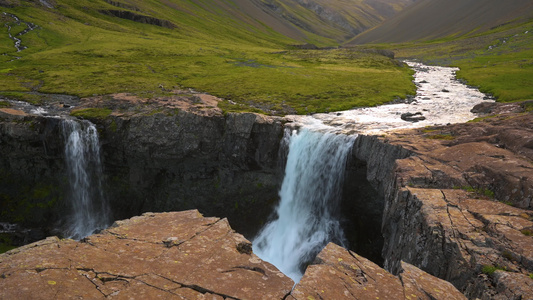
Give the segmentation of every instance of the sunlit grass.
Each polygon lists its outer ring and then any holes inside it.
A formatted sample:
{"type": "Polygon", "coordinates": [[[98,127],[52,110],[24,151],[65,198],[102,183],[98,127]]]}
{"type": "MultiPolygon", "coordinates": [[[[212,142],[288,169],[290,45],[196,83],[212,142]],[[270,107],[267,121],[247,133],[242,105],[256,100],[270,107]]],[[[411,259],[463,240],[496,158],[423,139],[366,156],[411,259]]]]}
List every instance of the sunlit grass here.
{"type": "Polygon", "coordinates": [[[459,39],[445,39],[415,44],[394,45],[397,56],[407,58],[417,58],[432,64],[455,66],[459,67],[458,77],[465,80],[469,84],[480,88],[482,92],[492,94],[501,102],[506,102],[533,99],[533,21],[519,25],[513,24],[496,28],[486,33],[459,39]]]}
{"type": "MultiPolygon", "coordinates": [[[[321,50],[288,50],[297,42],[265,28],[244,25],[193,7],[187,7],[206,20],[201,20],[182,11],[165,9],[158,1],[134,2],[141,7],[147,7],[157,12],[159,16],[176,24],[176,30],[129,21],[100,14],[101,5],[92,2],[66,1],[57,12],[39,9],[31,5],[6,10],[38,25],[39,29],[22,37],[23,44],[30,48],[17,53],[22,59],[8,62],[13,55],[12,41],[0,40],[1,47],[12,49],[6,58],[0,58],[0,91],[20,92],[27,91],[76,95],[82,97],[122,92],[137,93],[156,92],[165,89],[193,88],[241,104],[236,106],[222,105],[227,110],[246,110],[280,114],[297,112],[301,114],[348,109],[358,106],[373,106],[415,93],[409,69],[384,56],[345,49],[321,50]]],[[[331,42],[323,39],[323,46],[331,42]]]]}

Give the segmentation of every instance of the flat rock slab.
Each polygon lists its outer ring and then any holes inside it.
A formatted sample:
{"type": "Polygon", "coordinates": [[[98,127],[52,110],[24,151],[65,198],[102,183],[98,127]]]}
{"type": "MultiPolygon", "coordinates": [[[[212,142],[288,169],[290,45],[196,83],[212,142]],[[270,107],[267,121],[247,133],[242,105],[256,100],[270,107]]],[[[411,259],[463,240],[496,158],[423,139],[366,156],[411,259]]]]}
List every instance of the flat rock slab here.
{"type": "Polygon", "coordinates": [[[261,260],[251,252],[251,243],[231,229],[226,219],[205,218],[195,210],[180,212],[148,214],[117,222],[115,226],[81,241],[63,240],[54,237],[13,250],[0,256],[0,299],[49,299],[82,298],[86,299],[117,298],[154,299],[158,298],[195,299],[282,299],[290,293],[294,282],[268,263],[261,260]]]}

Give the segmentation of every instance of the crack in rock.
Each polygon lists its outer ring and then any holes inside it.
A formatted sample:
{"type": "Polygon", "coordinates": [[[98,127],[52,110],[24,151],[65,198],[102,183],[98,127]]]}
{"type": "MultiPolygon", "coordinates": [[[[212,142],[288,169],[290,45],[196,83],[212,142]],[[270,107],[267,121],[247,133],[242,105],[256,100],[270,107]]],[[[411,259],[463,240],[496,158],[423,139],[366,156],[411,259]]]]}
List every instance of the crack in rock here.
{"type": "Polygon", "coordinates": [[[264,276],[267,276],[266,271],[261,268],[257,267],[243,266],[236,266],[229,270],[223,271],[220,273],[228,273],[236,271],[239,269],[247,270],[260,273],[261,274],[264,276]]]}
{"type": "Polygon", "coordinates": [[[188,285],[171,279],[158,274],[155,275],[158,276],[171,282],[178,284],[183,288],[188,288],[198,292],[205,295],[206,293],[217,295],[222,297],[225,299],[242,300],[225,294],[219,293],[216,292],[209,289],[192,284],[193,285],[188,285]]]}

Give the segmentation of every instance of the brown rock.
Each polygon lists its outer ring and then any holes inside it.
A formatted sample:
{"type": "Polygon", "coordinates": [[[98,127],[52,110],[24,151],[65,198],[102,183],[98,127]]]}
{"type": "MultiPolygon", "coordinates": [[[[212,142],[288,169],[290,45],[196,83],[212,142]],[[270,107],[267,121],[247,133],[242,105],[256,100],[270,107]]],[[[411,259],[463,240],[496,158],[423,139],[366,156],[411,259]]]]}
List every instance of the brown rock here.
{"type": "Polygon", "coordinates": [[[27,116],[27,115],[24,111],[10,108],[0,108],[0,116],[27,116]]]}
{"type": "Polygon", "coordinates": [[[450,283],[432,276],[408,263],[401,262],[401,266],[402,270],[399,276],[403,286],[405,299],[466,299],[466,297],[461,293],[450,283]]]}
{"type": "MultiPolygon", "coordinates": [[[[402,271],[402,260],[410,263],[433,275],[451,282],[469,297],[485,299],[526,298],[533,294],[533,289],[527,280],[533,271],[533,238],[531,234],[533,223],[532,201],[533,195],[533,172],[531,144],[533,139],[533,115],[511,113],[501,116],[494,116],[478,122],[408,131],[387,135],[386,142],[395,145],[400,145],[413,152],[413,156],[397,161],[393,177],[389,182],[382,228],[385,239],[383,253],[386,269],[397,275],[402,271]],[[489,267],[507,270],[488,274],[482,272],[489,267]]],[[[513,107],[502,106],[498,109],[513,111],[513,107]]]]}
{"type": "Polygon", "coordinates": [[[79,242],[52,238],[16,249],[0,256],[0,295],[6,299],[43,299],[66,298],[122,298],[153,299],[157,298],[196,299],[221,299],[225,298],[246,299],[281,299],[290,292],[293,282],[271,265],[261,260],[251,252],[241,251],[249,242],[230,228],[226,219],[204,218],[195,210],[175,213],[147,214],[127,220],[117,222],[115,226],[99,234],[91,236],[79,242]]]}
{"type": "Polygon", "coordinates": [[[394,276],[370,261],[354,253],[334,244],[330,243],[319,254],[313,265],[309,266],[302,279],[295,287],[291,295],[292,299],[464,299],[466,298],[449,283],[428,274],[409,264],[402,263],[403,271],[399,277],[394,276]]]}

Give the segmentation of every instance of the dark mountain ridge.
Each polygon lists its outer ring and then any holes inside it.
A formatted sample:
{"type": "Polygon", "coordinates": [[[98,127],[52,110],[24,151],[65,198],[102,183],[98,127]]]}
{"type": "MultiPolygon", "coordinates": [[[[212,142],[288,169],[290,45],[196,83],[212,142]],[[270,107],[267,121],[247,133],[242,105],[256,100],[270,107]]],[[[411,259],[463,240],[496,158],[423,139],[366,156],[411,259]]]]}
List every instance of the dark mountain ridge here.
{"type": "Polygon", "coordinates": [[[469,34],[477,34],[508,23],[524,21],[533,17],[533,0],[514,0],[510,1],[492,0],[422,0],[409,7],[393,17],[389,18],[381,24],[355,37],[348,44],[383,43],[394,43],[427,40],[449,37],[457,37],[469,34]]]}

